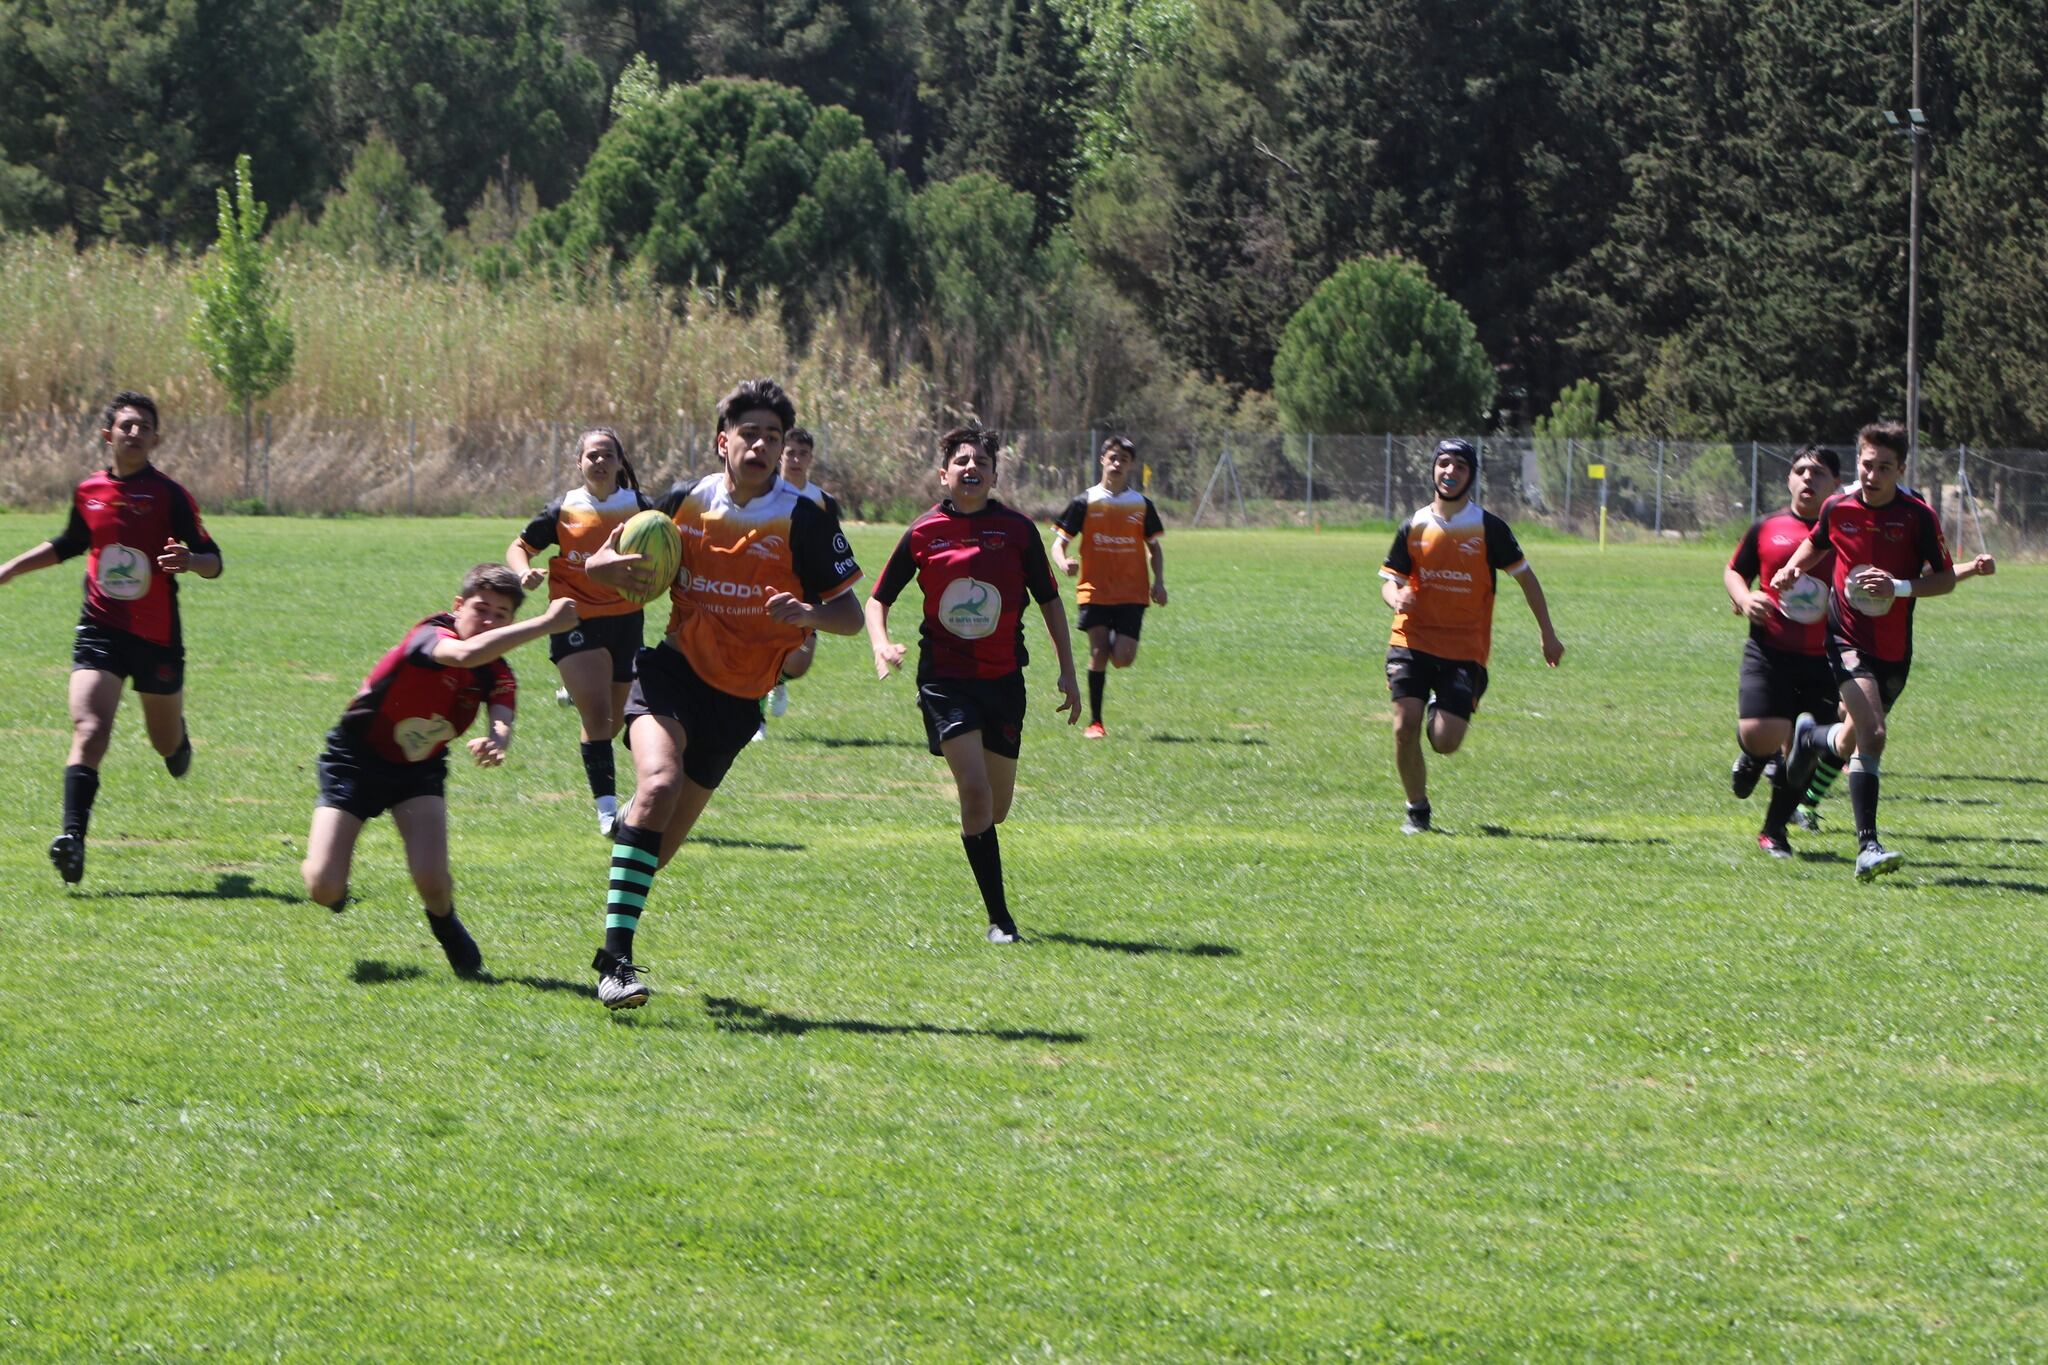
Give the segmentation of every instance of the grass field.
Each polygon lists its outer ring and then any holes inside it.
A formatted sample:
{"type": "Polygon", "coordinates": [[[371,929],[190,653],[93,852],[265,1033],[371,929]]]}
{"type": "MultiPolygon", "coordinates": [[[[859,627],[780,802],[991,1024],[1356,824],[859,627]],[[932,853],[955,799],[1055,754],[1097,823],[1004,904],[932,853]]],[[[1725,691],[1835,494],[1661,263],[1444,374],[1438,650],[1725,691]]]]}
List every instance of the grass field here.
{"type": "MultiPolygon", "coordinates": [[[[61,888],[43,853],[56,824],[75,565],[1,588],[0,926],[0,1358],[1199,1357],[2036,1358],[2048,1353],[2048,929],[2048,739],[2040,722],[2048,568],[2015,566],[1920,610],[1919,658],[1886,759],[1886,838],[1912,861],[1888,883],[1854,884],[1845,799],[1785,866],[1754,850],[1759,807],[1727,795],[1739,627],[1719,593],[1723,548],[1531,545],[1569,655],[1547,673],[1518,593],[1500,602],[1491,692],[1465,752],[1433,769],[1439,835],[1401,839],[1380,672],[1387,616],[1370,581],[1383,533],[1174,533],[1167,543],[1173,606],[1151,616],[1138,669],[1111,677],[1108,743],[1053,727],[1050,658],[1034,620],[1034,713],[1004,850],[1025,947],[986,946],[942,764],[924,754],[908,681],[875,682],[862,641],[828,639],[770,743],[750,749],[654,896],[638,942],[658,993],[638,1014],[610,1016],[590,996],[605,860],[543,646],[515,654],[527,700],[511,763],[450,780],[458,902],[486,952],[489,982],[454,980],[425,930],[387,821],[366,832],[345,916],[305,904],[297,888],[319,739],[374,658],[517,528],[493,522],[217,520],[228,574],[186,589],[193,775],[171,783],[124,705],[80,889],[61,888]]],[[[0,515],[7,554],[57,530],[55,516],[0,515]]],[[[895,530],[857,528],[855,548],[878,571],[895,530]]]]}

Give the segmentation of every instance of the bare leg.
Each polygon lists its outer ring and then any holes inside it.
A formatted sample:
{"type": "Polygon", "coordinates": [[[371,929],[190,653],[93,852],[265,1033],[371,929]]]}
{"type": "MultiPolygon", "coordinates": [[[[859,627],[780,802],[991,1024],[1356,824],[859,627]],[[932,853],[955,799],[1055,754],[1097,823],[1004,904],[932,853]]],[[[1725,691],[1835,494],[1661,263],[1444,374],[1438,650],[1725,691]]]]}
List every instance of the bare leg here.
{"type": "Polygon", "coordinates": [[[301,870],[308,897],[317,904],[338,912],[346,898],[353,851],[365,821],[347,812],[334,807],[322,806],[315,809],[307,843],[307,851],[301,870]]]}
{"type": "Polygon", "coordinates": [[[71,672],[69,688],[69,708],[74,733],[66,766],[83,765],[97,770],[101,765],[110,742],[122,690],[122,680],[117,674],[93,669],[84,669],[71,672]]]}
{"type": "Polygon", "coordinates": [[[1439,708],[1432,714],[1428,737],[1430,745],[1437,753],[1445,755],[1453,753],[1461,746],[1469,727],[1469,718],[1454,716],[1439,708]]]}
{"type": "Polygon", "coordinates": [[[613,706],[612,663],[610,651],[593,648],[560,659],[558,671],[581,720],[580,737],[584,741],[613,739],[617,731],[616,712],[613,706]]]}
{"type": "Polygon", "coordinates": [[[1119,635],[1113,637],[1111,659],[1113,666],[1119,669],[1131,667],[1137,655],[1140,642],[1137,638],[1119,635]]]}
{"type": "Polygon", "coordinates": [[[1792,733],[1792,722],[1786,719],[1771,717],[1739,719],[1738,724],[1738,743],[1743,752],[1754,758],[1763,759],[1777,754],[1784,748],[1792,733]]]}
{"type": "Polygon", "coordinates": [[[146,729],[152,746],[160,756],[168,757],[177,751],[185,739],[182,691],[168,694],[137,693],[144,717],[146,729]]]}
{"type": "MultiPolygon", "coordinates": [[[[955,736],[941,743],[941,749],[956,782],[963,835],[977,835],[996,824],[996,804],[990,765],[1004,761],[986,754],[979,730],[955,736]]],[[[1014,789],[1015,762],[1008,760],[1010,789],[1014,789]]],[[[1005,814],[1009,803],[1007,792],[1003,805],[1005,814]]]]}
{"type": "Polygon", "coordinates": [[[409,870],[426,912],[435,917],[447,916],[453,909],[452,876],[450,872],[446,799],[436,796],[420,796],[403,802],[392,808],[391,815],[404,845],[409,870]]]}
{"type": "Polygon", "coordinates": [[[682,784],[682,759],[688,739],[679,721],[647,714],[633,720],[630,736],[636,783],[627,821],[641,829],[665,830],[673,814],[682,784]]]}
{"type": "Polygon", "coordinates": [[[1408,804],[1412,806],[1427,803],[1427,764],[1421,745],[1424,710],[1423,700],[1416,698],[1399,698],[1394,700],[1394,733],[1396,765],[1408,804]]]}

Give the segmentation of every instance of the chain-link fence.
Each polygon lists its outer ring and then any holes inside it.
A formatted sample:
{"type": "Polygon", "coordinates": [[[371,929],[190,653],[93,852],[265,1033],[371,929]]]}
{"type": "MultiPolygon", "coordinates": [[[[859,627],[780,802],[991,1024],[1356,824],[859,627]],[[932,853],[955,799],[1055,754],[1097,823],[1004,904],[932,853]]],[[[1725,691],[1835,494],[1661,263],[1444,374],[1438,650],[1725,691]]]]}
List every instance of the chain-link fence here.
{"type": "MultiPolygon", "coordinates": [[[[243,507],[287,514],[527,514],[572,483],[578,423],[469,423],[257,417],[245,452],[241,418],[169,416],[157,460],[211,509],[243,507]]],[[[1682,442],[1620,437],[1592,441],[1467,436],[1481,452],[1480,500],[1505,517],[1590,535],[1596,532],[1604,499],[1610,536],[1629,538],[1716,536],[1782,503],[1794,445],[1757,442],[1682,442]]],[[[1144,488],[1182,525],[1342,523],[1400,518],[1429,500],[1431,454],[1440,435],[1323,436],[1226,433],[1139,433],[1144,488]]],[[[1956,548],[2011,553],[2048,550],[2048,452],[1964,448],[1921,450],[1907,481],[1938,510],[1956,548]]],[[[936,497],[936,433],[810,422],[818,444],[817,478],[859,519],[904,519],[936,497]]],[[[75,482],[104,458],[94,415],[0,413],[0,505],[39,508],[61,507],[75,482]]],[[[1006,432],[1000,492],[1007,501],[1036,516],[1051,513],[1095,479],[1103,430],[1006,432]]],[[[653,490],[717,467],[710,422],[616,422],[645,486],[653,490]]],[[[1852,465],[1853,439],[1834,444],[1852,465]]]]}

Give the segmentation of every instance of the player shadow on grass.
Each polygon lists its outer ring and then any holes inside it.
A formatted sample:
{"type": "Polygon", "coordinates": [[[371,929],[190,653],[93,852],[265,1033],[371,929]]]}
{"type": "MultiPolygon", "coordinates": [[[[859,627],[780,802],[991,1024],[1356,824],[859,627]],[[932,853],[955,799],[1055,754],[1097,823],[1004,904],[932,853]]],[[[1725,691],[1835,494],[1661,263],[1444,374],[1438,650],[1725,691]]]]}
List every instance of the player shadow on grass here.
{"type": "Polygon", "coordinates": [[[1268,740],[1253,736],[1190,736],[1165,733],[1149,735],[1150,742],[1168,744],[1204,744],[1239,746],[1267,746],[1268,740]]]}
{"type": "Polygon", "coordinates": [[[1660,836],[1633,838],[1602,835],[1561,834],[1519,831],[1497,824],[1480,824],[1475,831],[1484,837],[1525,839],[1535,841],[1603,846],[1618,845],[1636,845],[1647,846],[1668,844],[1669,840],[1660,836]]]}
{"type": "Polygon", "coordinates": [[[1916,841],[1933,844],[1964,843],[2031,845],[2037,846],[2048,844],[2048,840],[2039,837],[2011,835],[1999,836],[1987,836],[1960,834],[1938,834],[1929,833],[1905,836],[1916,841]]]}
{"type": "Polygon", "coordinates": [[[1083,947],[1135,956],[1162,954],[1207,958],[1235,957],[1241,955],[1240,950],[1226,944],[1200,942],[1186,945],[1176,945],[1153,942],[1109,939],[1059,932],[1041,932],[1028,935],[1032,941],[1083,947]]]}
{"type": "Polygon", "coordinates": [[[2025,775],[1934,773],[1893,773],[1887,770],[1885,776],[1902,781],[1915,781],[2000,783],[2018,785],[2048,785],[2048,778],[2025,775]]]}
{"type": "Polygon", "coordinates": [[[165,890],[103,890],[86,893],[90,898],[169,899],[203,901],[263,899],[284,903],[303,903],[303,895],[278,893],[255,886],[249,876],[241,874],[222,874],[217,878],[214,888],[210,890],[187,888],[165,890]]]}
{"type": "Polygon", "coordinates": [[[1936,885],[1975,889],[2003,890],[2035,895],[2048,895],[2048,886],[2040,883],[1968,876],[1946,876],[1933,879],[1936,885]]]}
{"type": "Polygon", "coordinates": [[[712,835],[693,835],[689,842],[693,844],[713,847],[775,852],[802,852],[807,847],[800,843],[794,843],[735,838],[712,835]]]}
{"type": "MultiPolygon", "coordinates": [[[[352,980],[358,985],[380,985],[417,979],[430,975],[427,968],[414,964],[396,964],[376,959],[357,959],[352,970],[352,980]]],[[[562,992],[590,998],[596,998],[595,986],[555,978],[524,975],[498,976],[486,970],[476,976],[467,979],[483,985],[518,985],[542,992],[562,992]]]]}
{"type": "Polygon", "coordinates": [[[811,741],[828,748],[909,748],[922,749],[927,746],[919,742],[905,739],[863,737],[859,736],[818,736],[811,741]]]}
{"type": "Polygon", "coordinates": [[[1087,1036],[1078,1032],[946,1026],[923,1023],[891,1024],[859,1019],[837,1019],[817,1020],[775,1011],[727,997],[705,997],[703,1008],[715,1027],[724,1032],[780,1036],[801,1036],[816,1030],[866,1035],[976,1037],[1004,1041],[1076,1044],[1087,1041],[1087,1036]]]}

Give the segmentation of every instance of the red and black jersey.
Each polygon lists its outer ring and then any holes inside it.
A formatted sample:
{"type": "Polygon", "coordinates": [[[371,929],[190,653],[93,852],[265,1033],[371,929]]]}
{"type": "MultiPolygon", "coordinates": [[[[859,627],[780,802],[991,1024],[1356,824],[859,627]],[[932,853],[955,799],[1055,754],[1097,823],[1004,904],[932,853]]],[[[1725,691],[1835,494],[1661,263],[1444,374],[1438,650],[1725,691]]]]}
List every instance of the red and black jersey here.
{"type": "Polygon", "coordinates": [[[874,599],[890,605],[914,576],[924,597],[917,678],[1000,678],[1021,670],[1027,662],[1022,623],[1025,594],[1041,605],[1058,597],[1058,587],[1037,527],[1030,519],[994,500],[973,516],[959,513],[948,499],[923,514],[903,535],[874,590],[874,599]]]}
{"type": "Polygon", "coordinates": [[[1769,583],[1811,533],[1816,523],[1800,517],[1787,508],[1759,519],[1748,528],[1727,566],[1747,580],[1759,585],[1775,608],[1766,624],[1750,623],[1750,636],[1760,644],[1776,650],[1816,657],[1824,654],[1827,625],[1824,619],[1805,624],[1794,622],[1777,609],[1779,594],[1769,583]]]}
{"type": "Polygon", "coordinates": [[[502,659],[472,668],[450,667],[434,661],[433,650],[439,639],[457,639],[453,615],[443,612],[417,623],[400,643],[379,660],[341,716],[341,729],[386,761],[399,764],[426,762],[441,756],[449,744],[468,729],[482,704],[515,709],[516,685],[512,669],[502,659]]]}
{"type": "Polygon", "coordinates": [[[1899,491],[1883,507],[1869,507],[1859,493],[1838,495],[1826,504],[1808,538],[1816,547],[1835,553],[1830,582],[1833,592],[1827,624],[1830,637],[1864,655],[1888,662],[1910,660],[1913,599],[1897,600],[1883,616],[1867,616],[1848,604],[1844,586],[1859,569],[1875,566],[1895,578],[1913,579],[1930,565],[1936,572],[1954,569],[1936,514],[1924,501],[1899,491]]]}
{"type": "Polygon", "coordinates": [[[182,486],[150,465],[125,478],[108,469],[93,474],[76,486],[68,526],[51,543],[60,561],[89,551],[82,621],[124,631],[161,646],[182,644],[175,575],[160,573],[155,561],[169,541],[180,541],[195,553],[219,555],[218,546],[204,530],[195,501],[182,486]]]}

